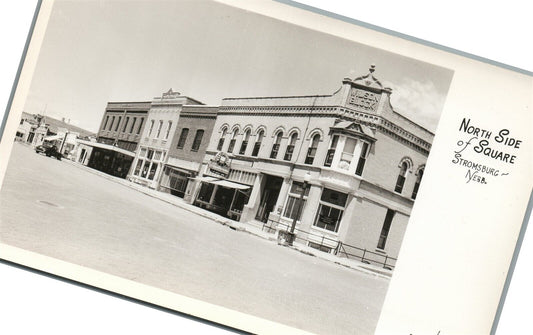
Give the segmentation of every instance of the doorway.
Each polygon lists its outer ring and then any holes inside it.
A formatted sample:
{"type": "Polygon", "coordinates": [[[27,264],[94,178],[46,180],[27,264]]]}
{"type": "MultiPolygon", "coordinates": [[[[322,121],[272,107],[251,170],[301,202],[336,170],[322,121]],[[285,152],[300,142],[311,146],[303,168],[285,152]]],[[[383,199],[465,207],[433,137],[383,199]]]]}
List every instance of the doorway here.
{"type": "Polygon", "coordinates": [[[265,175],[265,179],[263,183],[264,187],[261,193],[260,204],[256,216],[256,220],[266,223],[269,215],[273,210],[277,201],[283,181],[283,178],[275,176],[269,175],[265,175]]]}

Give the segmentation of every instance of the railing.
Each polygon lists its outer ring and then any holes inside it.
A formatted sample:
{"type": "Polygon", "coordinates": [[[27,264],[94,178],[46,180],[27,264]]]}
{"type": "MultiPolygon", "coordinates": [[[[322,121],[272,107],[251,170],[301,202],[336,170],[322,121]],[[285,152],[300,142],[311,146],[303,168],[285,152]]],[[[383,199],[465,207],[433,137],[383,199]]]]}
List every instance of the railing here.
{"type": "MultiPolygon", "coordinates": [[[[393,269],[397,259],[381,253],[350,245],[324,235],[306,231],[295,228],[295,234],[294,241],[305,245],[309,244],[316,249],[326,252],[330,252],[339,257],[343,257],[349,259],[357,259],[363,263],[377,265],[389,270],[393,269]]],[[[289,231],[289,225],[283,222],[276,221],[269,218],[267,222],[262,225],[262,230],[272,233],[278,230],[281,231],[289,231]]]]}

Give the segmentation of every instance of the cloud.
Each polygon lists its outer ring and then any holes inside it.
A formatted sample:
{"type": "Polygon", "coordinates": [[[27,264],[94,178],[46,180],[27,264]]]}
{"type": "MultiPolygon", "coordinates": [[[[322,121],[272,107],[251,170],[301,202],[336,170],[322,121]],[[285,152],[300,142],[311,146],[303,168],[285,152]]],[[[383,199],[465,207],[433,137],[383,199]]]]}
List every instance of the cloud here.
{"type": "Polygon", "coordinates": [[[446,98],[444,93],[439,91],[432,82],[428,80],[424,81],[420,81],[407,77],[400,82],[395,84],[385,81],[384,86],[392,87],[391,103],[395,111],[434,132],[440,117],[444,104],[446,98]]]}

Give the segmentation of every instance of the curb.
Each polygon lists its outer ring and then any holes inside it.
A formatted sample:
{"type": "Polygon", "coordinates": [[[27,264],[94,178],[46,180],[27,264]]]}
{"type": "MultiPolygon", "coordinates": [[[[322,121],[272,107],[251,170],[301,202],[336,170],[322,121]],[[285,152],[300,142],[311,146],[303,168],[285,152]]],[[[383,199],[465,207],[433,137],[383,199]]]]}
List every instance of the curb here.
{"type": "MultiPolygon", "coordinates": [[[[132,182],[112,176],[97,170],[93,169],[70,160],[64,159],[63,161],[75,167],[89,172],[139,192],[141,193],[192,213],[208,219],[234,230],[238,232],[245,232],[256,237],[264,239],[273,242],[277,241],[277,237],[263,235],[239,222],[235,221],[216,215],[204,210],[198,210],[193,205],[187,204],[182,204],[177,201],[172,201],[155,193],[159,191],[144,188],[146,187],[136,185],[132,182]]],[[[337,260],[331,259],[306,248],[302,248],[299,246],[291,246],[289,248],[304,254],[318,258],[357,271],[380,278],[390,280],[393,274],[380,269],[373,269],[357,264],[348,264],[352,262],[343,262],[341,257],[337,260]]]]}

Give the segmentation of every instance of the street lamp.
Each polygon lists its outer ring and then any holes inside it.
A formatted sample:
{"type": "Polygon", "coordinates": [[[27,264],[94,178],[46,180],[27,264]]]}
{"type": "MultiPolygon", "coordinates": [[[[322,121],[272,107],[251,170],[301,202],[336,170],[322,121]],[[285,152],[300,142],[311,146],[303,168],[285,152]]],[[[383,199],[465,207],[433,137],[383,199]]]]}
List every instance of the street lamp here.
{"type": "Polygon", "coordinates": [[[308,185],[311,178],[311,175],[309,171],[307,171],[304,177],[304,181],[302,190],[298,203],[298,207],[296,215],[293,219],[292,224],[289,231],[287,233],[287,245],[292,246],[296,236],[296,234],[294,233],[297,221],[301,214],[302,209],[303,205],[303,201],[304,195],[308,185]]]}

